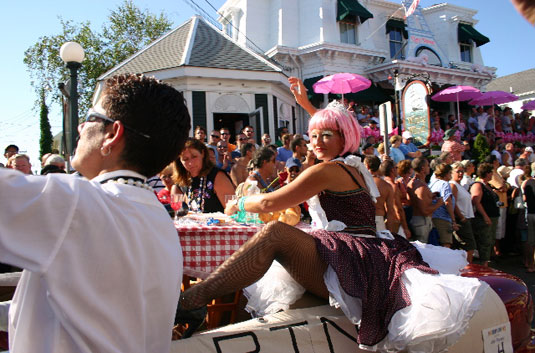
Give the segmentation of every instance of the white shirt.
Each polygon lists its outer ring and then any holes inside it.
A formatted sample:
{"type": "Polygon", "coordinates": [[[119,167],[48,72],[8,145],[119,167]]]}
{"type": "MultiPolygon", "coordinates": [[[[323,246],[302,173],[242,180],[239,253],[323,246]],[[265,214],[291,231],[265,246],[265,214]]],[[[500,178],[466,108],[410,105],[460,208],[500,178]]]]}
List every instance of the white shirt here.
{"type": "Polygon", "coordinates": [[[101,184],[97,181],[120,175],[140,177],[137,173],[123,170],[105,174],[90,181],[69,175],[25,176],[18,171],[2,169],[0,173],[0,261],[25,269],[17,288],[9,313],[9,330],[10,352],[170,352],[171,330],[178,300],[182,275],[182,253],[177,233],[169,216],[151,191],[134,186],[112,183],[101,184]]]}
{"type": "Polygon", "coordinates": [[[518,183],[518,177],[524,174],[524,170],[519,168],[514,168],[510,173],[508,178],[507,179],[507,183],[513,187],[517,187],[516,188],[520,187],[518,183]]]}
{"type": "Polygon", "coordinates": [[[485,130],[489,116],[487,113],[483,113],[477,117],[478,123],[478,130],[482,131],[486,131],[485,130]]]}
{"type": "Polygon", "coordinates": [[[498,160],[501,166],[502,163],[503,165],[502,160],[502,156],[500,152],[495,149],[491,151],[491,154],[496,156],[496,157],[498,160]]]}
{"type": "Polygon", "coordinates": [[[470,176],[465,173],[463,176],[463,178],[461,180],[461,185],[468,191],[470,191],[470,188],[474,181],[471,176],[470,176]]]}
{"type": "Polygon", "coordinates": [[[459,209],[463,216],[468,219],[470,218],[474,218],[474,214],[472,202],[471,198],[471,194],[465,188],[455,181],[452,180],[449,182],[455,184],[457,191],[457,195],[455,204],[459,209]]]}

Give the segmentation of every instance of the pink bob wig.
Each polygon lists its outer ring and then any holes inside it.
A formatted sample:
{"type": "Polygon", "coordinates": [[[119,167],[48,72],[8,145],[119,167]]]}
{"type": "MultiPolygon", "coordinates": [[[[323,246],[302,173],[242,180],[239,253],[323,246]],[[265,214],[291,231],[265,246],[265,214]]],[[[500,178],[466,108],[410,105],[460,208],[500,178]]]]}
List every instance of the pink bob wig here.
{"type": "Polygon", "coordinates": [[[334,131],[338,131],[344,140],[344,146],[341,155],[343,155],[349,152],[351,153],[358,152],[360,145],[361,128],[354,117],[346,110],[328,106],[324,109],[318,110],[313,116],[309,122],[308,134],[310,135],[313,129],[329,129],[334,131]]]}

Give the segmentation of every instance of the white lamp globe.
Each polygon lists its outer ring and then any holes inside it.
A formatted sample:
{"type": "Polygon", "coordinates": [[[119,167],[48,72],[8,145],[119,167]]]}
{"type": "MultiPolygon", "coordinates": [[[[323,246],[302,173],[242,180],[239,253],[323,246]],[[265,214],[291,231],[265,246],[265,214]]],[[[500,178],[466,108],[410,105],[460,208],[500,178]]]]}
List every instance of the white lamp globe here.
{"type": "Polygon", "coordinates": [[[60,56],[62,60],[66,63],[71,62],[76,62],[81,63],[85,56],[84,50],[80,44],[75,42],[66,42],[61,46],[60,51],[60,56]]]}

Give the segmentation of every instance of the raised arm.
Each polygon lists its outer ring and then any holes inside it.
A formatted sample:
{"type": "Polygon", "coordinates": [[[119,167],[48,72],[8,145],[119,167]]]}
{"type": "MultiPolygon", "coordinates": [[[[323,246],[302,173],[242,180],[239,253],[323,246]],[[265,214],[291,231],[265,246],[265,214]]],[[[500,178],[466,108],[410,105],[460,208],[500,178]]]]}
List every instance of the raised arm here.
{"type": "Polygon", "coordinates": [[[290,88],[296,100],[296,102],[312,116],[316,113],[317,110],[308,99],[307,90],[302,81],[295,77],[290,77],[288,80],[290,84],[290,88]]]}

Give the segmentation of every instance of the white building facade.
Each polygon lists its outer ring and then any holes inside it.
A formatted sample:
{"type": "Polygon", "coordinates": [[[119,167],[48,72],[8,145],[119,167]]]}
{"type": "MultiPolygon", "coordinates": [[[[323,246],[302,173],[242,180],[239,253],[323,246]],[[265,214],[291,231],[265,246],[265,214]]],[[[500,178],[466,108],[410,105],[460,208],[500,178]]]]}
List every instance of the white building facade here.
{"type": "MultiPolygon", "coordinates": [[[[404,7],[401,2],[376,0],[229,0],[219,10],[221,23],[224,31],[240,44],[262,51],[281,65],[287,75],[316,80],[324,76],[340,72],[356,73],[367,77],[384,89],[393,90],[393,77],[397,74],[405,82],[414,76],[425,75],[436,89],[446,85],[471,85],[482,89],[493,77],[496,68],[485,67],[479,47],[489,40],[474,29],[477,11],[444,3],[425,8],[417,7],[416,12],[406,19],[404,7]]],[[[301,118],[302,129],[307,119],[301,118]]],[[[404,1],[407,9],[411,2],[404,1]]]]}

